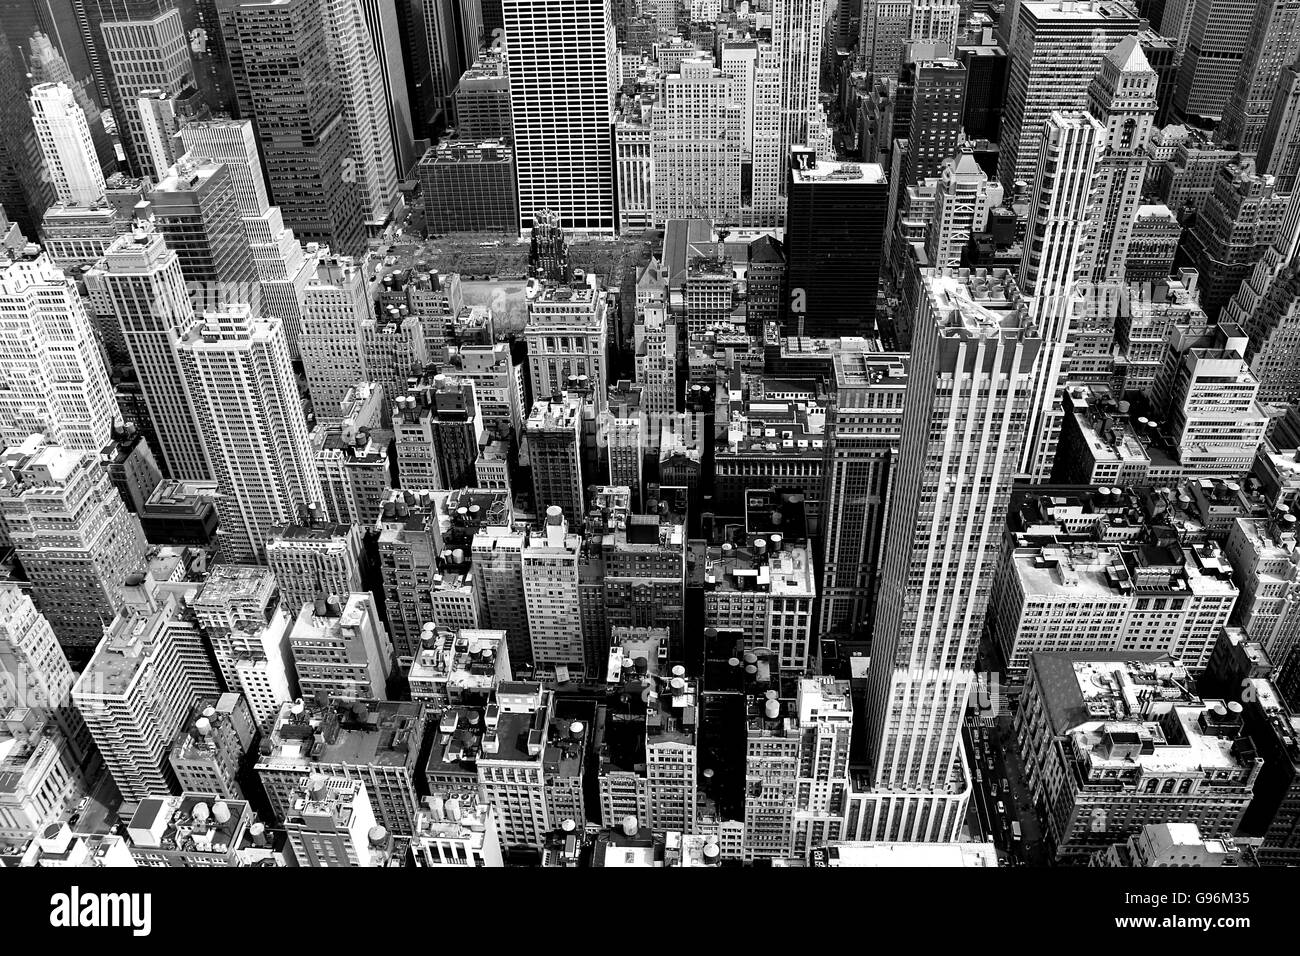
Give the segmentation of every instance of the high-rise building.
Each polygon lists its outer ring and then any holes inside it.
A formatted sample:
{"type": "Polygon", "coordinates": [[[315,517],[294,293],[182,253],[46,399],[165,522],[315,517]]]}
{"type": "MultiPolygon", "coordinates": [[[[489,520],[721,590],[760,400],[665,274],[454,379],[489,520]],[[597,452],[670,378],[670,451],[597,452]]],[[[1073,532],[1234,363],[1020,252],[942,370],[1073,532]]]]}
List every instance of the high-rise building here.
{"type": "Polygon", "coordinates": [[[928,230],[925,247],[929,262],[936,267],[959,267],[972,234],[986,231],[991,211],[1001,205],[1004,193],[1001,183],[991,180],[975,159],[974,151],[963,145],[952,159],[944,163],[935,191],[935,211],[928,230]]]}
{"type": "Polygon", "coordinates": [[[155,448],[169,477],[195,481],[210,480],[213,474],[191,387],[180,361],[179,344],[198,324],[176,251],[169,249],[162,236],[149,223],[138,223],[129,234],[112,242],[102,264],[85,275],[94,298],[96,288],[119,327],[144,397],[157,441],[155,448]]]}
{"type": "Polygon", "coordinates": [[[871,352],[867,340],[843,341],[832,357],[836,400],[827,424],[827,461],[823,519],[823,553],[819,619],[821,631],[852,631],[868,623],[878,588],[887,505],[896,469],[908,375],[906,355],[871,352]]]}
{"type": "Polygon", "coordinates": [[[784,245],[786,256],[786,300],[784,311],[787,334],[812,336],[835,335],[868,335],[875,331],[877,288],[889,186],[880,165],[819,161],[809,150],[791,150],[784,245]]]}
{"type": "Polygon", "coordinates": [[[413,41],[419,48],[422,60],[429,65],[429,81],[421,91],[421,99],[425,100],[427,114],[437,126],[444,128],[458,123],[461,117],[453,111],[458,79],[474,61],[485,39],[492,42],[501,35],[489,33],[484,37],[483,11],[478,0],[421,0],[419,35],[413,41]]]}
{"type": "Polygon", "coordinates": [[[0,340],[0,365],[6,385],[0,392],[0,444],[14,445],[39,432],[70,450],[97,451],[109,437],[114,422],[120,415],[83,301],[74,282],[66,276],[43,254],[12,257],[0,250],[0,308],[9,316],[10,332],[0,340]]]}
{"type": "Polygon", "coordinates": [[[1249,36],[1235,84],[1224,111],[1222,133],[1226,141],[1245,152],[1255,153],[1260,145],[1283,69],[1291,65],[1300,53],[1300,3],[1295,0],[1267,0],[1255,5],[1251,19],[1249,36]]]}
{"type": "Polygon", "coordinates": [[[859,55],[862,59],[864,68],[873,78],[885,79],[897,77],[902,65],[903,46],[907,42],[911,26],[911,0],[863,0],[859,44],[859,55]]]}
{"type": "Polygon", "coordinates": [[[1300,60],[1281,68],[1275,91],[1260,138],[1256,160],[1257,171],[1276,176],[1280,191],[1293,192],[1300,168],[1300,60]]]}
{"type": "Polygon", "coordinates": [[[196,311],[214,310],[235,302],[247,304],[255,314],[260,314],[260,290],[257,273],[231,175],[224,165],[207,159],[186,156],[169,170],[160,172],[157,184],[147,195],[148,217],[171,249],[176,253],[196,311]]]}
{"type": "Polygon", "coordinates": [[[1079,275],[1079,263],[1092,234],[1092,218],[1095,201],[1095,170],[1105,148],[1105,128],[1089,114],[1053,112],[1040,139],[1040,155],[1026,240],[1020,268],[1019,285],[1033,301],[1034,318],[1041,333],[1041,347],[1031,389],[1028,431],[1021,449],[1020,472],[1040,482],[1051,473],[1063,415],[1061,388],[1065,380],[1073,310],[1076,304],[1075,282],[1079,275]]]}
{"type": "Polygon", "coordinates": [[[106,187],[86,116],[66,83],[44,83],[34,86],[31,92],[31,102],[36,133],[59,200],[86,205],[103,200],[106,187]]]}
{"type": "Polygon", "coordinates": [[[1090,246],[1080,263],[1080,271],[1090,270],[1092,283],[1123,283],[1131,238],[1140,202],[1147,169],[1146,145],[1153,127],[1156,108],[1157,76],[1147,63],[1137,37],[1127,37],[1105,56],[1090,89],[1090,112],[1105,128],[1105,151],[1095,167],[1099,197],[1090,246]]]}
{"type": "Polygon", "coordinates": [[[377,60],[382,93],[381,100],[384,122],[381,135],[388,135],[399,181],[404,176],[416,159],[409,88],[407,82],[408,51],[404,49],[405,3],[387,3],[380,0],[362,0],[362,9],[366,26],[377,60]]]}
{"type": "Polygon", "coordinates": [[[299,685],[304,696],[326,695],[329,699],[358,700],[387,700],[386,682],[392,669],[393,649],[372,597],[367,591],[344,596],[334,595],[304,604],[298,611],[289,638],[299,685]]]}
{"type": "Polygon", "coordinates": [[[378,824],[366,783],[338,775],[310,774],[301,788],[295,791],[284,816],[284,827],[298,865],[316,867],[368,867],[386,865],[390,835],[386,829],[378,824]]]}
{"type": "Polygon", "coordinates": [[[218,671],[228,689],[239,691],[247,702],[257,726],[266,731],[282,703],[297,694],[287,636],[294,611],[277,598],[277,580],[267,568],[254,565],[219,564],[209,570],[199,594],[191,601],[195,616],[217,665],[218,671]]]}
{"type": "Polygon", "coordinates": [[[586,659],[581,622],[573,611],[578,605],[579,557],[582,541],[581,536],[570,533],[566,516],[557,504],[546,508],[545,523],[541,533],[532,534],[522,553],[524,595],[532,649],[531,660],[537,673],[555,674],[567,669],[568,673],[576,675],[584,672],[586,659]]]}
{"type": "Polygon", "coordinates": [[[579,396],[569,393],[557,400],[545,400],[536,402],[524,426],[526,444],[532,475],[535,510],[540,514],[553,506],[560,508],[563,515],[577,526],[585,516],[582,458],[583,402],[579,396]]]}
{"type": "Polygon", "coordinates": [[[1201,306],[1212,319],[1217,319],[1260,260],[1279,237],[1289,197],[1281,193],[1275,180],[1270,176],[1258,174],[1246,160],[1220,166],[1215,176],[1211,193],[1186,236],[1184,248],[1200,276],[1201,306]]]}
{"type": "MultiPolygon", "coordinates": [[[[555,696],[538,683],[504,682],[499,684],[485,721],[486,727],[477,763],[478,783],[495,812],[501,846],[505,849],[521,846],[540,848],[555,822],[550,817],[547,796],[547,736],[554,718],[555,696]]],[[[504,0],[508,11],[513,0],[504,0]]]]}
{"type": "Polygon", "coordinates": [[[127,510],[107,473],[99,465],[97,454],[46,444],[40,435],[31,435],[23,444],[9,447],[0,461],[0,523],[31,584],[31,594],[64,646],[82,661],[103,635],[103,622],[123,606],[127,578],[144,571],[146,545],[138,518],[127,510]]]}
{"type": "Polygon", "coordinates": [[[222,15],[229,48],[231,27],[239,56],[232,56],[232,70],[237,73],[236,89],[245,88],[250,114],[262,136],[261,145],[272,199],[280,206],[286,223],[305,241],[325,242],[337,254],[354,255],[364,252],[367,209],[359,171],[351,164],[351,128],[339,119],[344,109],[343,89],[334,75],[330,41],[320,0],[288,0],[266,3],[240,1],[222,15]]]}
{"type": "Polygon", "coordinates": [[[233,306],[226,311],[205,313],[202,326],[193,328],[179,347],[216,472],[223,552],[229,559],[262,562],[273,528],[295,519],[303,506],[324,500],[314,463],[288,351],[283,324],[279,319],[253,319],[246,307],[233,306]]]}
{"type": "Polygon", "coordinates": [[[1031,657],[1028,679],[1016,715],[1016,732],[1033,800],[1045,809],[1045,838],[1058,862],[1082,862],[1091,852],[1137,833],[1144,824],[1174,822],[1195,823],[1208,838],[1234,835],[1251,800],[1264,761],[1253,745],[1245,746],[1241,708],[1231,712],[1221,701],[1198,698],[1186,687],[1186,668],[1164,654],[1131,652],[1122,662],[1101,654],[1044,653],[1031,657]]]}
{"type": "Polygon", "coordinates": [[[246,699],[237,693],[225,693],[218,698],[199,701],[191,711],[189,718],[177,733],[168,756],[169,763],[182,791],[210,794],[225,799],[242,799],[244,793],[239,779],[253,743],[256,725],[246,699]]]}
{"type": "Polygon", "coordinates": [[[824,678],[804,678],[799,681],[796,701],[800,742],[800,761],[792,819],[792,850],[797,857],[808,858],[813,849],[842,838],[851,785],[849,773],[849,753],[853,719],[853,706],[848,682],[824,678]]]}
{"type": "Polygon", "coordinates": [[[502,6],[508,46],[508,68],[519,193],[520,232],[533,228],[544,209],[556,214],[563,229],[582,233],[612,235],[616,229],[613,128],[617,76],[613,24],[608,0],[503,0],[502,6]],[[563,141],[553,141],[550,131],[562,127],[567,131],[563,141]]]}
{"type": "Polygon", "coordinates": [[[1016,5],[1013,40],[1009,50],[1010,67],[1000,141],[998,176],[1009,193],[1019,180],[1032,186],[1038,166],[1043,132],[1052,113],[1087,109],[1089,84],[1097,74],[1102,61],[1121,39],[1137,32],[1140,21],[1128,6],[1117,0],[1103,0],[1085,5],[1067,0],[1024,0],[1016,5]]]}
{"type": "Polygon", "coordinates": [[[182,125],[177,134],[187,153],[196,160],[208,159],[225,166],[231,180],[239,214],[244,217],[262,215],[270,204],[258,152],[255,130],[251,120],[246,118],[237,120],[195,120],[182,125]]]}
{"type": "MultiPolygon", "coordinates": [[[[1196,0],[1187,5],[1192,8],[1186,44],[1180,64],[1174,101],[1175,110],[1181,117],[1222,118],[1236,90],[1257,10],[1256,0],[1196,0]]],[[[1246,82],[1253,85],[1253,77],[1246,82]]]]}
{"type": "Polygon", "coordinates": [[[1042,342],[1009,273],[945,275],[925,270],[915,331],[894,495],[891,502],[881,588],[873,635],[873,666],[867,689],[866,728],[876,806],[869,831],[884,839],[932,841],[954,839],[962,824],[967,784],[960,733],[987,602],[1020,449],[1025,440],[1033,372],[1042,342]]]}
{"type": "Polygon", "coordinates": [[[367,227],[382,229],[397,199],[398,172],[384,86],[383,65],[368,27],[361,0],[322,0],[322,11],[334,78],[341,96],[342,114],[350,140],[351,172],[359,189],[367,227]]]}
{"type": "Polygon", "coordinates": [[[488,49],[479,51],[473,63],[461,76],[454,93],[456,135],[466,141],[480,141],[492,139],[510,140],[513,136],[511,112],[510,84],[506,70],[505,59],[501,52],[488,49]]]}
{"type": "Polygon", "coordinates": [[[336,524],[323,520],[319,510],[315,513],[305,512],[304,519],[273,529],[267,548],[268,563],[280,587],[282,605],[296,611],[323,594],[348,594],[364,590],[362,582],[362,529],[354,524],[336,524]]]}
{"type": "Polygon", "coordinates": [[[114,115],[121,133],[120,137],[132,175],[158,179],[167,171],[155,168],[146,124],[139,108],[139,97],[147,91],[157,91],[168,97],[175,97],[193,83],[194,78],[189,46],[180,10],[169,0],[126,0],[120,3],[86,5],[97,7],[101,18],[97,24],[105,74],[111,81],[108,85],[114,115]]]}
{"type": "MultiPolygon", "coordinates": [[[[963,108],[967,84],[967,72],[964,64],[952,59],[921,60],[909,65],[913,88],[912,107],[902,184],[913,185],[941,175],[945,161],[958,155],[958,145],[963,136],[963,108]]],[[[943,3],[935,5],[943,9],[957,10],[955,4],[943,3]]],[[[924,6],[919,3],[914,6],[914,11],[924,6]]]]}
{"type": "Polygon", "coordinates": [[[523,570],[522,555],[529,538],[525,532],[497,525],[485,527],[476,533],[472,545],[472,557],[477,570],[476,581],[488,626],[505,632],[510,663],[516,667],[532,663],[532,647],[526,598],[523,586],[523,570]]]}
{"type": "Polygon", "coordinates": [[[544,401],[558,396],[567,388],[574,387],[570,379],[577,378],[579,388],[591,389],[597,412],[604,409],[607,398],[607,351],[610,332],[607,314],[607,299],[595,274],[590,274],[585,284],[574,285],[546,283],[528,303],[528,323],[524,331],[528,354],[531,393],[534,401],[544,401]]]}
{"type": "Polygon", "coordinates": [[[127,800],[139,801],[153,793],[169,793],[178,788],[168,758],[172,742],[199,700],[219,696],[217,679],[209,664],[198,627],[187,620],[175,596],[169,596],[154,607],[123,609],[109,623],[94,655],[73,688],[72,699],[81,714],[118,789],[127,800]]]}
{"type": "Polygon", "coordinates": [[[92,744],[85,722],[72,704],[71,691],[76,679],[57,637],[47,618],[40,614],[31,598],[15,586],[0,587],[0,706],[33,708],[49,714],[66,741],[74,762],[79,765],[89,756],[92,744]]]}
{"type": "Polygon", "coordinates": [[[317,421],[331,423],[341,420],[341,407],[348,390],[359,381],[368,380],[361,330],[362,324],[371,316],[371,300],[362,264],[348,257],[330,257],[319,261],[315,276],[305,286],[302,325],[299,337],[299,347],[310,394],[317,421]]]}
{"type": "Polygon", "coordinates": [[[661,224],[670,219],[707,218],[722,224],[737,224],[740,220],[741,192],[740,162],[742,139],[742,108],[734,92],[734,80],[714,67],[712,57],[689,57],[680,63],[677,72],[663,75],[658,98],[652,110],[652,157],[655,222],[661,224]]]}
{"type": "Polygon", "coordinates": [[[513,152],[510,146],[500,140],[458,138],[454,140],[444,140],[428,150],[416,165],[415,173],[420,182],[426,225],[430,234],[483,231],[517,235],[519,221],[516,191],[517,187],[513,152]]]}

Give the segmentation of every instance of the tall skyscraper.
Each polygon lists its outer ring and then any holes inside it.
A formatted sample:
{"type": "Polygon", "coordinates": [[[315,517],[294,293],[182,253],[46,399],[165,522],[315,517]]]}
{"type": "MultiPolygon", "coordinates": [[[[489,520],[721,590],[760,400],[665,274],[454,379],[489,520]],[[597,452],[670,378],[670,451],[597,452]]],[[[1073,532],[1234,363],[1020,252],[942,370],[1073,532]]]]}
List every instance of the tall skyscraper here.
{"type": "Polygon", "coordinates": [[[402,3],[380,0],[362,0],[362,8],[366,26],[376,55],[382,91],[382,102],[387,122],[385,130],[389,136],[398,178],[402,178],[418,158],[414,151],[411,108],[407,83],[406,57],[402,42],[402,3]]]}
{"type": "Polygon", "coordinates": [[[608,0],[503,0],[518,182],[521,231],[531,229],[544,209],[556,214],[563,229],[582,233],[612,235],[616,228],[613,147],[614,104],[617,81],[613,24],[608,0]],[[566,131],[562,140],[553,136],[557,128],[566,131]]]}
{"type": "Polygon", "coordinates": [[[362,0],[323,0],[323,9],[334,74],[341,96],[344,120],[349,134],[353,174],[360,191],[367,224],[375,229],[383,226],[396,201],[398,173],[385,96],[382,67],[363,14],[362,0]]]}
{"type": "Polygon", "coordinates": [[[139,98],[145,91],[156,90],[169,97],[175,96],[193,83],[193,71],[188,40],[180,12],[171,0],[97,0],[103,16],[98,25],[110,81],[111,100],[129,165],[134,175],[158,178],[167,171],[155,168],[145,125],[140,115],[139,98]]]}
{"type": "Polygon", "coordinates": [[[119,791],[127,800],[138,801],[152,794],[172,792],[176,778],[167,759],[171,743],[200,699],[216,697],[220,691],[215,673],[209,664],[198,627],[185,616],[175,596],[151,607],[124,609],[107,626],[95,654],[73,687],[73,701],[82,715],[119,791]]]}
{"type": "Polygon", "coordinates": [[[341,418],[340,407],[349,389],[359,381],[367,380],[361,326],[371,315],[371,301],[362,265],[349,257],[332,257],[319,261],[315,276],[306,284],[299,347],[315,414],[320,423],[337,423],[341,418]]]}
{"type": "Polygon", "coordinates": [[[825,0],[772,0],[772,55],[780,70],[778,182],[783,191],[789,184],[786,171],[791,158],[788,150],[799,144],[813,145],[819,127],[825,125],[819,97],[824,28],[826,23],[825,0]]]}
{"type": "Polygon", "coordinates": [[[344,110],[343,89],[334,74],[330,42],[319,0],[275,0],[271,2],[241,2],[228,12],[238,40],[238,59],[232,57],[232,69],[238,69],[236,88],[244,87],[261,142],[271,197],[281,208],[285,222],[302,240],[326,243],[338,254],[359,254],[364,251],[366,211],[359,171],[355,168],[348,124],[339,120],[344,110]]]}
{"type": "Polygon", "coordinates": [[[872,829],[880,840],[953,840],[963,824],[965,799],[950,799],[965,790],[960,731],[1021,445],[1025,440],[1033,372],[1042,340],[1009,272],[944,274],[923,270],[895,487],[890,509],[883,575],[873,638],[873,665],[867,689],[866,732],[874,791],[882,793],[872,829]]]}
{"type": "Polygon", "coordinates": [[[1080,261],[1092,234],[1095,202],[1095,171],[1105,149],[1105,128],[1089,114],[1053,112],[1040,139],[1040,160],[1035,181],[1028,231],[1020,269],[1020,287],[1031,297],[1042,344],[1032,386],[1033,395],[1027,436],[1022,445],[1021,473],[1036,481],[1045,480],[1051,473],[1064,412],[1060,393],[1068,370],[1067,359],[1073,309],[1078,302],[1075,287],[1080,261]]]}
{"type": "Polygon", "coordinates": [[[97,452],[104,444],[119,413],[108,376],[96,347],[94,331],[75,283],[63,274],[44,253],[12,260],[0,250],[0,308],[7,317],[5,333],[0,338],[0,369],[5,385],[0,391],[0,444],[18,444],[34,433],[41,433],[68,449],[97,452]]]}
{"type": "Polygon", "coordinates": [[[1263,0],[1255,5],[1243,59],[1224,112],[1222,131],[1224,140],[1245,152],[1256,152],[1259,148],[1283,69],[1293,63],[1300,52],[1300,0],[1263,0]]]}
{"type": "Polygon", "coordinates": [[[908,363],[905,355],[871,352],[865,339],[843,341],[832,357],[836,401],[826,429],[828,444],[823,518],[823,578],[819,589],[821,630],[851,632],[870,621],[870,611],[877,592],[883,549],[886,510],[896,470],[908,376],[908,363]]]}
{"type": "MultiPolygon", "coordinates": [[[[474,60],[485,39],[490,44],[503,38],[490,34],[483,38],[482,10],[479,0],[420,0],[422,7],[422,47],[427,56],[430,78],[427,96],[435,116],[440,115],[442,126],[458,125],[460,117],[455,114],[453,98],[459,78],[474,60]]],[[[513,43],[513,36],[504,42],[513,43]]]]}
{"type": "Polygon", "coordinates": [[[808,149],[791,150],[785,237],[787,295],[785,309],[787,335],[870,335],[875,329],[877,287],[889,185],[879,165],[819,161],[808,149]]]}
{"type": "Polygon", "coordinates": [[[721,224],[736,224],[740,222],[742,108],[735,95],[732,79],[713,67],[712,57],[683,59],[677,72],[662,76],[659,102],[654,106],[651,156],[654,173],[654,221],[661,224],[669,219],[707,218],[721,224]]]}
{"type": "Polygon", "coordinates": [[[61,82],[36,85],[31,91],[31,102],[36,133],[59,201],[88,205],[103,200],[105,193],[105,182],[85,114],[76,101],[70,88],[61,82]]]}
{"type": "Polygon", "coordinates": [[[1237,85],[1257,8],[1257,0],[1196,0],[1192,12],[1187,41],[1179,68],[1174,103],[1178,115],[1217,119],[1222,117],[1237,85]]]}
{"type": "Polygon", "coordinates": [[[269,204],[266,182],[258,155],[256,134],[251,119],[234,120],[198,120],[184,123],[177,132],[185,151],[196,161],[208,159],[225,166],[231,182],[240,216],[256,216],[265,212],[269,204]]]}
{"type": "Polygon", "coordinates": [[[230,172],[224,165],[202,157],[187,156],[159,176],[157,184],[147,195],[148,212],[156,229],[176,253],[196,311],[219,308],[230,302],[247,303],[257,315],[260,311],[260,292],[256,270],[230,172]]]}
{"type": "Polygon", "coordinates": [[[1015,7],[1014,40],[1009,52],[1011,63],[1001,129],[998,176],[1009,192],[1019,180],[1031,186],[1036,172],[1044,127],[1053,112],[1087,109],[1089,84],[1097,73],[1103,58],[1122,38],[1137,33],[1140,21],[1130,8],[1118,0],[1098,0],[1092,3],[1078,3],[1071,0],[1024,0],[1015,7]]]}
{"type": "Polygon", "coordinates": [[[1095,283],[1123,283],[1129,243],[1141,198],[1148,163],[1146,145],[1153,127],[1156,109],[1157,75],[1149,66],[1136,37],[1126,37],[1104,58],[1098,75],[1091,85],[1089,107],[1092,114],[1104,127],[1104,154],[1096,165],[1098,207],[1090,245],[1080,263],[1080,270],[1095,283]]]}
{"type": "Polygon", "coordinates": [[[102,635],[103,623],[123,606],[126,577],[144,571],[146,546],[138,518],[127,510],[107,472],[99,466],[98,455],[46,444],[38,434],[7,449],[0,467],[0,514],[9,540],[31,584],[31,594],[67,650],[83,662],[102,635]]]}
{"type": "Polygon", "coordinates": [[[950,59],[922,60],[913,64],[913,101],[903,179],[905,185],[914,185],[941,174],[944,161],[958,154],[958,144],[963,135],[962,122],[967,79],[966,68],[958,61],[950,59]]]}
{"type": "Polygon", "coordinates": [[[212,472],[195,403],[179,359],[178,347],[197,322],[176,251],[167,248],[162,236],[148,223],[136,223],[131,234],[118,238],[110,246],[102,264],[86,275],[87,285],[97,290],[120,327],[124,342],[140,383],[158,441],[155,449],[168,476],[183,480],[210,480],[212,472]]]}
{"type": "Polygon", "coordinates": [[[201,326],[193,328],[179,346],[214,465],[218,487],[222,550],[229,560],[265,562],[265,548],[274,527],[296,519],[301,507],[324,499],[299,401],[282,321],[252,319],[246,306],[232,306],[227,311],[205,313],[201,326]]]}
{"type": "Polygon", "coordinates": [[[1293,192],[1300,168],[1300,60],[1284,67],[1281,72],[1261,137],[1256,158],[1256,166],[1259,172],[1276,176],[1279,190],[1293,192]]]}

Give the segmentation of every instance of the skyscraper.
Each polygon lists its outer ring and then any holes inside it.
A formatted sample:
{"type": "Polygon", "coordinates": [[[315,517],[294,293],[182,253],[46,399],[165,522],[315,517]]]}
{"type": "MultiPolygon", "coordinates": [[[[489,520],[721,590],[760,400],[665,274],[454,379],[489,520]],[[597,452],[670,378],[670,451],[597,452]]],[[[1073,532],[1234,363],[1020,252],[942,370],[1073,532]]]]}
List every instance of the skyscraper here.
{"type": "Polygon", "coordinates": [[[365,248],[366,207],[352,151],[349,125],[339,120],[344,110],[343,90],[333,71],[330,42],[319,0],[275,0],[271,2],[241,2],[227,14],[235,29],[239,49],[238,60],[232,57],[232,68],[237,70],[236,88],[244,87],[261,141],[271,197],[280,206],[286,223],[302,240],[326,243],[338,254],[360,254],[365,248]]]}
{"type": "Polygon", "coordinates": [[[176,253],[196,311],[219,308],[229,302],[247,303],[256,315],[260,310],[260,289],[257,282],[257,274],[230,172],[224,165],[202,157],[185,156],[166,172],[160,173],[157,184],[148,194],[148,212],[156,229],[176,253]]]}
{"type": "Polygon", "coordinates": [[[1004,187],[1010,192],[1018,180],[1032,186],[1039,159],[1039,149],[1045,125],[1053,111],[1083,110],[1087,107],[1089,86],[1106,54],[1123,38],[1137,32],[1140,21],[1126,4],[1114,0],[1080,3],[1069,0],[1025,0],[1016,6],[1013,45],[1009,52],[1011,62],[1001,130],[998,175],[1004,187]]]}
{"type": "Polygon", "coordinates": [[[574,675],[584,672],[585,662],[582,625],[574,610],[578,605],[579,570],[578,563],[582,540],[579,535],[569,533],[569,526],[559,504],[545,508],[545,522],[541,532],[532,534],[522,553],[523,568],[522,577],[532,650],[531,659],[538,672],[545,675],[555,674],[558,668],[566,668],[574,675]]]}
{"type": "Polygon", "coordinates": [[[584,233],[612,235],[616,228],[613,150],[613,126],[616,85],[615,46],[609,0],[503,0],[519,193],[521,231],[532,228],[543,209],[555,212],[563,229],[584,233]],[[554,131],[564,129],[565,137],[556,139],[554,131]]]}
{"type": "Polygon", "coordinates": [[[566,518],[578,526],[585,513],[583,504],[582,445],[583,401],[577,395],[570,393],[560,398],[537,401],[524,425],[527,451],[532,473],[535,509],[540,513],[553,506],[559,507],[566,518]]]}
{"type": "Polygon", "coordinates": [[[349,389],[359,381],[367,379],[361,328],[371,313],[371,301],[362,266],[349,257],[332,257],[319,261],[315,275],[305,286],[302,326],[299,338],[299,347],[315,414],[319,422],[336,423],[341,419],[340,407],[349,389]]]}
{"type": "Polygon", "coordinates": [[[158,441],[155,449],[168,476],[183,480],[210,480],[212,472],[190,385],[181,367],[178,346],[197,322],[176,252],[167,248],[162,236],[149,223],[136,223],[131,233],[112,242],[101,265],[86,275],[87,285],[102,290],[100,294],[120,327],[125,344],[140,383],[158,441]]]}
{"type": "Polygon", "coordinates": [[[807,149],[792,150],[787,197],[785,248],[787,261],[786,334],[810,335],[868,335],[875,331],[877,286],[889,186],[880,165],[820,161],[807,149]]]}
{"type": "Polygon", "coordinates": [[[103,200],[105,192],[104,179],[86,118],[68,86],[62,83],[48,83],[35,86],[30,94],[36,133],[59,200],[85,205],[103,200]]]}
{"type": "Polygon", "coordinates": [[[1245,152],[1258,151],[1283,69],[1293,63],[1300,52],[1300,0],[1263,0],[1255,5],[1250,31],[1240,69],[1224,112],[1222,133],[1225,140],[1245,152]]]}
{"type": "Polygon", "coordinates": [[[385,95],[382,67],[364,17],[361,0],[324,0],[323,9],[334,74],[341,96],[343,117],[349,133],[353,174],[360,191],[367,224],[372,227],[382,227],[396,202],[398,173],[385,95]]]}
{"type": "Polygon", "coordinates": [[[1127,37],[1105,56],[1090,89],[1090,112],[1104,127],[1104,154],[1096,165],[1099,200],[1090,246],[1080,262],[1080,271],[1091,276],[1093,283],[1123,283],[1125,276],[1125,261],[1147,171],[1146,143],[1153,128],[1156,109],[1157,76],[1147,62],[1136,37],[1127,37]]]}
{"type": "Polygon", "coordinates": [[[1077,303],[1075,284],[1079,276],[1079,263],[1092,234],[1095,201],[1095,170],[1105,148],[1105,128],[1089,114],[1053,112],[1040,139],[1040,160],[1034,188],[1029,227],[1020,269],[1020,287],[1032,298],[1034,315],[1041,334],[1041,349],[1034,375],[1028,432],[1022,445],[1021,473],[1037,481],[1046,480],[1052,469],[1063,416],[1061,389],[1065,381],[1072,312],[1077,303]]]}
{"type": "Polygon", "coordinates": [[[184,123],[177,132],[186,152],[195,160],[208,159],[225,166],[231,182],[240,216],[256,216],[265,212],[269,204],[266,182],[258,155],[256,134],[251,119],[234,120],[197,120],[184,123]]]}
{"type": "Polygon", "coordinates": [[[827,424],[828,446],[823,521],[823,576],[820,589],[820,624],[822,631],[852,631],[870,620],[869,613],[876,595],[883,550],[886,509],[896,469],[908,375],[905,355],[871,352],[866,340],[843,341],[832,357],[836,402],[827,424]]]}
{"type": "Polygon", "coordinates": [[[923,270],[899,457],[900,468],[890,509],[884,568],[873,639],[873,665],[867,689],[866,730],[874,792],[881,793],[871,829],[879,840],[953,840],[963,824],[966,780],[962,767],[960,731],[1020,448],[1025,440],[1033,371],[1041,342],[1009,272],[944,274],[923,270]]]}
{"type": "Polygon", "coordinates": [[[139,98],[145,91],[154,90],[173,98],[193,83],[193,71],[188,41],[181,14],[172,0],[99,0],[98,6],[102,12],[99,29],[110,82],[111,101],[130,169],[137,176],[160,177],[167,171],[155,168],[145,125],[140,114],[139,98]]]}
{"type": "Polygon", "coordinates": [[[950,59],[921,60],[910,67],[913,73],[913,101],[903,179],[905,185],[914,185],[941,174],[945,160],[957,155],[959,142],[963,135],[962,123],[967,79],[966,68],[958,61],[950,59]]]}
{"type": "Polygon", "coordinates": [[[5,332],[0,336],[0,369],[6,386],[0,390],[0,444],[18,444],[34,433],[43,433],[66,448],[97,452],[103,445],[119,412],[108,377],[96,347],[91,322],[77,288],[44,254],[12,259],[0,250],[0,308],[7,316],[5,332]]]}
{"type": "Polygon", "coordinates": [[[273,528],[296,518],[302,506],[321,501],[323,494],[301,409],[282,322],[277,319],[252,319],[246,306],[231,306],[227,311],[205,313],[202,325],[191,330],[179,347],[212,458],[218,486],[222,550],[229,560],[263,562],[273,528]]]}
{"type": "Polygon", "coordinates": [[[1285,192],[1293,191],[1300,168],[1300,60],[1284,67],[1280,72],[1276,89],[1261,136],[1255,165],[1259,171],[1277,177],[1279,189],[1285,192]]]}
{"type": "Polygon", "coordinates": [[[1256,0],[1196,0],[1192,10],[1186,45],[1179,69],[1174,105],[1179,115],[1216,119],[1222,117],[1237,85],[1257,9],[1256,0]]]}
{"type": "Polygon", "coordinates": [[[733,80],[713,67],[712,57],[683,59],[677,73],[664,74],[660,84],[660,99],[653,109],[652,158],[654,173],[654,221],[661,224],[669,219],[708,218],[720,223],[733,224],[740,222],[741,176],[742,107],[735,94],[733,80]]]}
{"type": "Polygon", "coordinates": [[[82,715],[119,791],[127,800],[140,801],[151,794],[172,792],[176,778],[167,758],[172,742],[198,700],[219,696],[217,677],[209,664],[198,627],[185,616],[175,596],[170,596],[150,607],[124,609],[112,619],[94,655],[73,688],[73,701],[82,715]]]}

